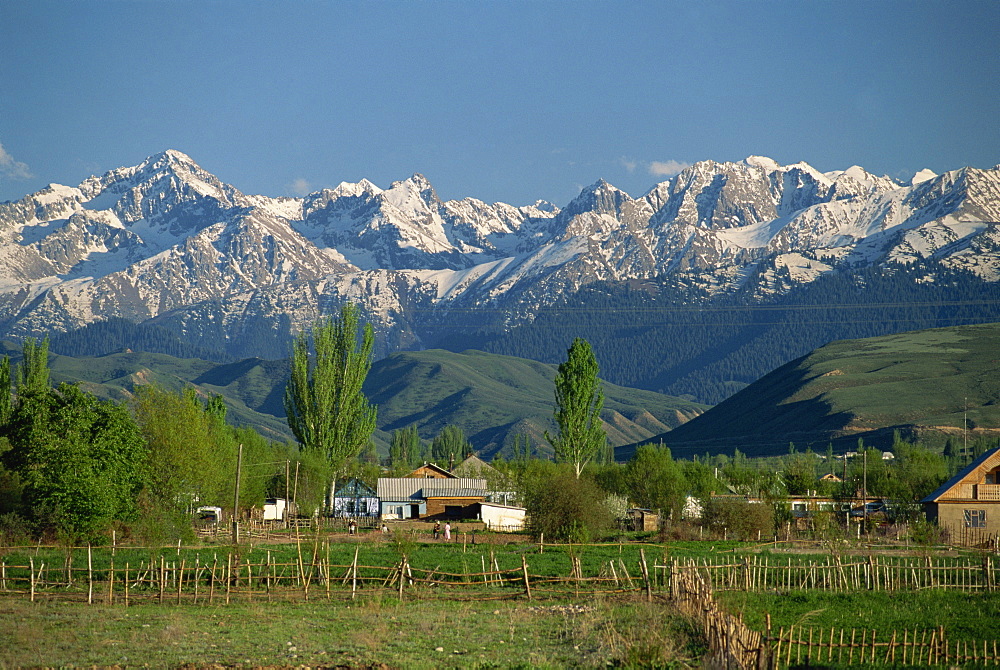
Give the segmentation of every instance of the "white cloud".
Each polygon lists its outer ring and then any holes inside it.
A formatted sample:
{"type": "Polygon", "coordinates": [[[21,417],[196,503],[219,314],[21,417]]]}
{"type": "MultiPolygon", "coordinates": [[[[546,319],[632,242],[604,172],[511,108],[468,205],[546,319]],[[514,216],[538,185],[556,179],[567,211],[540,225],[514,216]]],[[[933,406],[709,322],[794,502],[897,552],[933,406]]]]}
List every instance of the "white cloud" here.
{"type": "Polygon", "coordinates": [[[634,172],[638,165],[637,161],[623,156],[619,158],[619,164],[623,166],[626,170],[630,174],[634,172]]]}
{"type": "Polygon", "coordinates": [[[309,181],[301,177],[295,179],[285,187],[294,195],[299,196],[305,196],[312,192],[312,187],[309,181]]]}
{"type": "Polygon", "coordinates": [[[654,161],[650,163],[648,168],[651,175],[659,177],[670,177],[675,175],[686,168],[691,167],[689,163],[672,160],[666,161],[654,161]]]}
{"type": "Polygon", "coordinates": [[[17,161],[5,150],[2,144],[0,144],[0,176],[6,177],[12,179],[30,179],[34,177],[29,168],[25,163],[17,161]]]}

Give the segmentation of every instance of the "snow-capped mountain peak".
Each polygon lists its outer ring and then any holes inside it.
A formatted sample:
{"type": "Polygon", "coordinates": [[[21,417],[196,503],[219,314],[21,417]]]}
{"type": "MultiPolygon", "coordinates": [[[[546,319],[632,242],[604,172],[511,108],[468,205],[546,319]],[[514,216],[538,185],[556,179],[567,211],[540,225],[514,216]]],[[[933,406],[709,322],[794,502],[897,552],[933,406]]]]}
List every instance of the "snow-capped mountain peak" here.
{"type": "Polygon", "coordinates": [[[543,306],[593,281],[673,280],[702,296],[720,296],[742,289],[764,300],[827,274],[872,265],[913,262],[930,258],[993,282],[1000,280],[1000,170],[956,170],[938,176],[925,169],[906,185],[856,166],[824,174],[804,162],[784,166],[762,155],[735,162],[699,161],[636,199],[601,178],[585,188],[562,210],[545,201],[522,207],[467,198],[442,203],[427,177],[417,173],[384,189],[363,178],[297,198],[249,197],[205,170],[182,152],[169,149],[138,164],[86,179],[79,187],[52,185],[17,202],[0,204],[0,321],[9,337],[68,329],[111,316],[171,323],[176,330],[224,342],[252,329],[299,328],[348,297],[364,305],[383,332],[413,338],[413,324],[447,319],[448,310],[489,308],[507,323],[530,319],[543,306]]]}

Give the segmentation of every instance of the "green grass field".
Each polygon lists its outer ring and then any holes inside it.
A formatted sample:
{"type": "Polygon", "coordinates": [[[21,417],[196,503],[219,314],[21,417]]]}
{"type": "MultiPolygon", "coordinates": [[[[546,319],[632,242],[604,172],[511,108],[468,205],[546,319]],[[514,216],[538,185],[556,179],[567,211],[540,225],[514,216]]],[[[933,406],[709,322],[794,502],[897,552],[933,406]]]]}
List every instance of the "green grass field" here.
{"type": "Polygon", "coordinates": [[[177,667],[185,664],[264,665],[365,667],[377,664],[409,668],[479,668],[592,667],[612,665],[657,665],[661,667],[688,667],[702,652],[698,635],[664,603],[588,601],[582,603],[534,604],[526,601],[478,602],[400,602],[391,596],[359,600],[306,603],[245,603],[214,607],[185,605],[93,606],[78,604],[0,600],[0,667],[40,666],[145,665],[153,667],[177,667]]]}
{"type": "Polygon", "coordinates": [[[757,630],[764,630],[766,613],[771,615],[772,629],[794,625],[812,626],[817,628],[874,629],[885,632],[909,630],[929,630],[943,625],[949,640],[1000,640],[1000,628],[996,625],[1000,617],[1000,600],[995,593],[974,593],[936,589],[918,591],[884,592],[856,592],[796,591],[785,593],[751,593],[731,591],[717,593],[715,598],[732,612],[741,612],[749,626],[757,630]]]}
{"type": "MultiPolygon", "coordinates": [[[[695,667],[704,651],[704,642],[692,624],[672,610],[662,582],[654,586],[654,602],[646,602],[641,587],[629,593],[589,594],[585,584],[577,596],[570,585],[557,594],[539,589],[530,601],[516,580],[504,585],[469,584],[454,588],[424,584],[407,585],[402,600],[393,588],[368,581],[352,599],[350,584],[335,577],[331,593],[315,582],[307,598],[290,574],[285,587],[266,591],[259,581],[252,596],[240,582],[226,605],[221,583],[210,605],[204,589],[197,605],[187,584],[180,604],[171,586],[160,604],[154,586],[134,586],[126,606],[119,583],[114,605],[106,604],[106,581],[96,589],[95,604],[87,606],[87,550],[38,547],[0,550],[7,579],[13,581],[26,561],[48,566],[49,582],[30,603],[22,583],[12,585],[21,593],[0,594],[0,668],[29,666],[136,665],[171,667],[192,664],[370,667],[377,664],[405,668],[624,667],[695,667]],[[75,571],[73,587],[61,583],[69,554],[75,571]]],[[[639,587],[640,549],[651,566],[673,558],[707,559],[710,563],[732,563],[753,546],[734,542],[695,542],[547,545],[542,553],[533,543],[497,544],[428,541],[420,535],[385,539],[381,534],[348,540],[334,535],[329,543],[303,542],[240,547],[240,562],[293,565],[302,551],[304,563],[310,563],[313,551],[334,565],[350,565],[357,550],[360,565],[393,566],[405,549],[414,570],[475,574],[493,557],[502,570],[517,571],[525,557],[533,576],[567,577],[578,557],[585,578],[605,574],[609,562],[624,563],[639,587]]],[[[769,613],[773,630],[790,625],[884,631],[925,630],[943,626],[950,640],[995,640],[1000,601],[992,594],[927,589],[918,591],[876,592],[793,591],[777,593],[716,592],[724,608],[742,614],[749,626],[762,631],[769,613]]],[[[114,566],[133,565],[226,564],[230,545],[158,549],[116,548],[114,566]]],[[[94,548],[91,558],[97,580],[110,564],[110,548],[94,548]]],[[[807,563],[820,557],[793,553],[791,557],[807,563]]]]}

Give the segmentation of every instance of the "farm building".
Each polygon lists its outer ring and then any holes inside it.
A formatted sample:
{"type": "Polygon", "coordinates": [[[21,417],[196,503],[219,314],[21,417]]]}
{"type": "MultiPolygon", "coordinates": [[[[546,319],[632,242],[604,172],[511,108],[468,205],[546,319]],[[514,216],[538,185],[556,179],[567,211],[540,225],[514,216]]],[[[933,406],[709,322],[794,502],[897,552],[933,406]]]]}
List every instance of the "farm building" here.
{"type": "Polygon", "coordinates": [[[983,454],[928,496],[921,501],[928,520],[936,522],[940,527],[948,530],[952,541],[960,544],[975,545],[996,540],[1000,531],[1000,447],[983,454]]]}
{"type": "Polygon", "coordinates": [[[635,531],[655,531],[659,529],[660,519],[659,514],[650,509],[640,508],[633,508],[628,510],[627,516],[630,528],[635,531]]]}
{"type": "Polygon", "coordinates": [[[382,518],[391,519],[405,519],[430,517],[467,518],[476,518],[477,512],[475,505],[484,501],[487,491],[485,480],[476,478],[406,478],[379,478],[377,485],[377,492],[381,505],[380,513],[382,518]]]}
{"type": "Polygon", "coordinates": [[[379,499],[375,491],[361,481],[355,478],[347,481],[336,490],[333,501],[333,507],[334,516],[341,517],[379,517],[380,509],[379,499]]]}
{"type": "Polygon", "coordinates": [[[485,502],[478,504],[477,516],[490,530],[513,531],[524,530],[527,512],[524,508],[485,502]]]}

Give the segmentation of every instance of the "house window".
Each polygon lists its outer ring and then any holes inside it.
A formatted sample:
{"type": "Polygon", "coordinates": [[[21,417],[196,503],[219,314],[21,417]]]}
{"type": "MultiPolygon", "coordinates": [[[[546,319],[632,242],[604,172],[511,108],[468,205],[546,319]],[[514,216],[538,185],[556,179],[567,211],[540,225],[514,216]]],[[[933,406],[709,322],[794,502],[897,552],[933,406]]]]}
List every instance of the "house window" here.
{"type": "Polygon", "coordinates": [[[964,509],[965,526],[971,528],[986,528],[986,510],[974,510],[964,509]]]}

